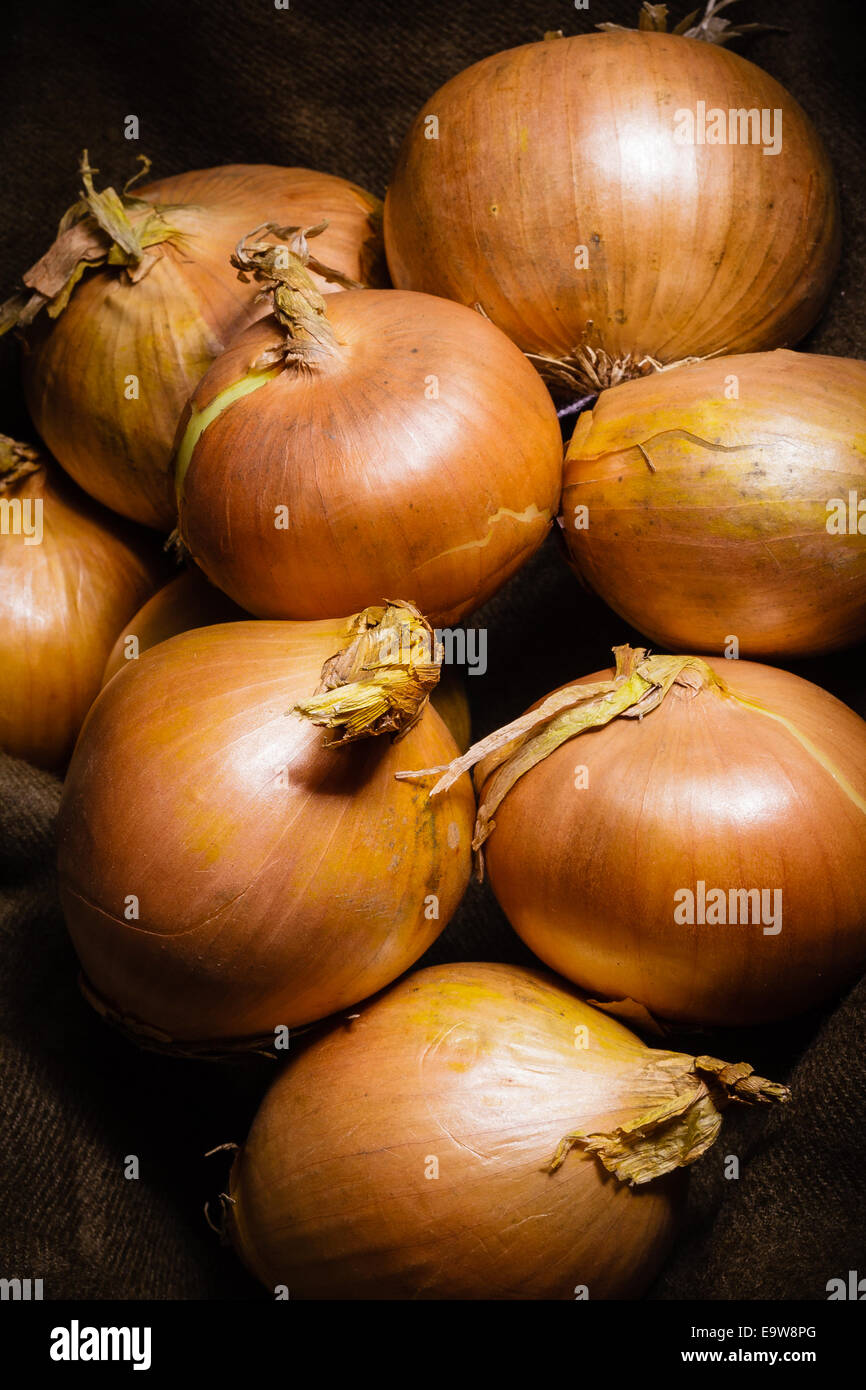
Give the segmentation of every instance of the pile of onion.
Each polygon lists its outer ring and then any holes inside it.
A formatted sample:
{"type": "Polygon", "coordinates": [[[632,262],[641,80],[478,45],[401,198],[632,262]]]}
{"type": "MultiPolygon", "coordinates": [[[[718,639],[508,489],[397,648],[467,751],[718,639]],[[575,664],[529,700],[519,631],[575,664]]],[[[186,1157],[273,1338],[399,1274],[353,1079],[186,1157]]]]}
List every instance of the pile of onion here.
{"type": "Polygon", "coordinates": [[[659,644],[672,649],[722,652],[735,636],[742,656],[816,655],[866,637],[866,466],[866,362],[779,351],[713,360],[628,382],[603,392],[593,410],[581,414],[565,459],[562,530],[575,568],[620,615],[659,644]]]}
{"type": "Polygon", "coordinates": [[[395,291],[350,291],[324,299],[306,271],[309,249],[304,235],[278,247],[250,238],[238,247],[234,263],[270,289],[275,311],[242,334],[209,370],[194,393],[182,426],[177,459],[179,529],[188,551],[211,581],[258,618],[315,618],[352,611],[392,593],[404,594],[435,623],[452,623],[482,603],[536,550],[548,530],[561,490],[562,443],[555,408],[539,376],[505,335],[474,311],[439,298],[395,291]]]}
{"type": "Polygon", "coordinates": [[[753,1075],[751,1066],[650,1049],[628,1030],[543,974],[488,963],[432,967],[410,976],[299,1051],[271,1087],[233,1167],[225,1206],[228,1230],[243,1261],[267,1287],[293,1299],[600,1299],[639,1296],[660,1267],[682,1214],[686,1184],[681,1168],[699,1158],[717,1138],[726,1103],[785,1101],[787,1090],[753,1075]]]}
{"type": "Polygon", "coordinates": [[[774,668],[744,661],[704,661],[695,657],[648,656],[642,649],[616,648],[616,671],[595,673],[550,695],[525,715],[475,746],[442,776],[432,791],[440,795],[474,763],[481,792],[474,847],[482,848],[492,889],[514,928],[540,959],[574,982],[609,1000],[631,999],[660,1017],[704,1025],[761,1023],[790,1016],[830,999],[856,978],[866,964],[866,877],[852,867],[866,862],[866,722],[814,684],[774,668]]]}
{"type": "MultiPolygon", "coordinates": [[[[103,686],[130,660],[136,660],[143,652],[175,635],[197,628],[246,619],[247,615],[225,595],[208,583],[195,567],[190,567],[177,576],[156,593],[131,620],[118,637],[108,658],[102,680],[103,686]]],[[[454,665],[442,666],[437,682],[430,695],[430,700],[451,733],[459,749],[464,752],[470,744],[471,719],[465,682],[454,665]]]]}
{"type": "Polygon", "coordinates": [[[792,345],[808,331],[823,307],[838,260],[840,240],[834,179],[823,145],[801,107],[775,80],[745,59],[703,39],[732,36],[724,20],[699,24],[685,34],[648,31],[664,27],[663,6],[643,6],[642,29],[546,39],[488,57],[452,79],[425,104],[405,139],[386,198],[384,239],[394,285],[478,304],[536,363],[554,385],[578,394],[681,358],[792,345]],[[739,128],[764,112],[773,117],[781,148],[765,154],[774,137],[739,128]]]}
{"type": "Polygon", "coordinates": [[[103,668],[118,631],[162,579],[166,562],[153,536],[113,517],[78,490],[52,461],[33,448],[0,435],[0,749],[50,770],[63,768],[71,753],[77,734],[99,687],[103,668]]]}
{"type": "MultiPolygon", "coordinates": [[[[258,165],[234,165],[185,173],[140,188],[97,192],[85,153],[81,200],[63,217],[54,246],[23,276],[26,291],[4,307],[0,327],[34,322],[25,339],[24,380],[30,413],[45,443],[82,488],[120,514],[168,531],[174,527],[176,516],[171,474],[172,447],[181,410],[206,368],[239,331],[260,316],[253,288],[239,282],[227,259],[241,234],[265,220],[303,225],[325,222],[320,251],[351,281],[386,282],[380,259],[380,206],[375,198],[343,179],[305,169],[258,165]]],[[[346,281],[319,278],[324,291],[346,281]]]]}
{"type": "Polygon", "coordinates": [[[474,800],[467,777],[438,806],[430,803],[423,787],[406,787],[394,777],[406,758],[456,756],[454,740],[426,699],[439,674],[429,630],[411,607],[391,604],[345,619],[311,623],[237,622],[189,631],[153,647],[104,686],[83,729],[66,779],[58,826],[60,889],[67,924],[83,965],[86,993],[103,1013],[135,1035],[169,1049],[219,1052],[308,1023],[374,992],[414,963],[445,926],[463,894],[469,875],[474,800]],[[313,720],[334,731],[328,747],[313,720]]]}

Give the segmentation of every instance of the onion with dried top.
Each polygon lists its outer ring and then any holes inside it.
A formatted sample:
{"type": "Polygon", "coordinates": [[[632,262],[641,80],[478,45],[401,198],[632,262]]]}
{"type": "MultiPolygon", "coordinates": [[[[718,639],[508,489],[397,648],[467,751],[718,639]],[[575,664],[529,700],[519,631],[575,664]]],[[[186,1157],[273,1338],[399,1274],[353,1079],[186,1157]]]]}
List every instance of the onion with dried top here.
{"type": "Polygon", "coordinates": [[[574,568],[621,615],[660,646],[721,653],[735,636],[742,656],[816,655],[866,637],[866,362],[781,351],[718,359],[623,384],[602,393],[592,411],[580,416],[566,456],[561,525],[574,568]]]}
{"type": "Polygon", "coordinates": [[[650,1049],[622,1025],[594,1009],[548,976],[503,965],[453,963],[416,972],[299,1050],[266,1095],[231,1173],[226,1213],[228,1233],[248,1268],[271,1290],[281,1286],[292,1299],[594,1299],[638,1296],[658,1271],[674,1235],[686,1191],[682,1167],[698,1159],[718,1136],[725,1104],[786,1101],[787,1090],[754,1075],[750,1066],[650,1049]]]}
{"type": "Polygon", "coordinates": [[[87,993],[101,1011],[139,1038],[175,1050],[219,1051],[317,1019],[381,988],[415,961],[446,925],[468,882],[474,800],[467,778],[438,806],[430,806],[424,789],[401,786],[393,774],[407,756],[457,754],[454,741],[426,699],[439,673],[427,626],[407,605],[388,605],[346,619],[309,623],[240,622],[189,631],[155,646],[108,683],[88,716],[66,779],[58,826],[60,889],[67,924],[83,965],[87,993]],[[333,731],[331,743],[361,739],[348,747],[325,746],[311,720],[333,731]]]}
{"type": "MultiPolygon", "coordinates": [[[[781,1019],[827,1001],[855,980],[866,964],[866,879],[858,867],[866,861],[866,723],[827,691],[781,670],[748,662],[660,656],[620,646],[615,671],[595,673],[559,690],[455,761],[432,789],[438,795],[475,764],[481,789],[474,845],[481,849],[494,893],[517,933],[544,962],[600,997],[632,999],[658,1016],[698,1024],[748,1024],[781,1019]]],[[[418,772],[399,774],[417,783],[418,772]]]]}
{"type": "Polygon", "coordinates": [[[434,623],[452,623],[485,601],[539,547],[549,527],[561,486],[562,442],[554,405],[538,376],[504,334],[473,311],[433,297],[392,291],[350,291],[323,299],[307,275],[308,241],[300,235],[285,252],[251,238],[237,248],[236,264],[264,282],[273,296],[274,314],[252,326],[215,362],[194,393],[180,431],[177,465],[180,536],[207,576],[244,608],[260,617],[315,618],[352,610],[396,592],[406,594],[434,623]]]}
{"type": "MultiPolygon", "coordinates": [[[[301,225],[325,221],[320,251],[350,281],[388,282],[381,259],[380,206],[375,198],[343,179],[311,170],[263,165],[232,165],[180,174],[140,188],[97,192],[85,153],[82,198],[63,218],[54,246],[23,276],[26,288],[0,311],[0,330],[34,321],[25,339],[24,378],[28,404],[37,429],[61,464],[88,493],[123,515],[168,531],[175,526],[176,512],[171,473],[172,445],[183,406],[207,367],[237,333],[261,315],[252,287],[239,283],[228,258],[240,235],[267,219],[301,225]]],[[[323,290],[338,288],[342,277],[317,280],[323,290]]]]}
{"type": "Polygon", "coordinates": [[[166,564],[153,535],[120,521],[79,491],[54,463],[36,449],[0,435],[0,749],[43,767],[59,770],[66,764],[89,706],[98,691],[105,660],[120,627],[160,583],[166,564]]]}
{"type": "MultiPolygon", "coordinates": [[[[768,74],[732,52],[700,39],[721,37],[717,22],[679,33],[621,31],[544,40],[490,56],[456,76],[428,100],[405,139],[385,200],[385,241],[393,284],[478,305],[530,355],[552,385],[577,395],[683,358],[792,345],[812,327],[827,297],[839,254],[840,239],[835,181],[822,143],[800,105],[768,74]]],[[[658,14],[648,24],[665,28],[658,14]]]]}
{"type": "MultiPolygon", "coordinates": [[[[130,621],[116,641],[107,661],[102,680],[103,686],[130,660],[135,660],[144,652],[175,635],[198,628],[245,619],[249,616],[220,591],[207,582],[195,567],[190,567],[159,590],[130,621]]],[[[442,665],[438,681],[430,695],[430,701],[451,733],[458,748],[464,752],[470,744],[471,719],[465,683],[457,667],[442,665]]]]}

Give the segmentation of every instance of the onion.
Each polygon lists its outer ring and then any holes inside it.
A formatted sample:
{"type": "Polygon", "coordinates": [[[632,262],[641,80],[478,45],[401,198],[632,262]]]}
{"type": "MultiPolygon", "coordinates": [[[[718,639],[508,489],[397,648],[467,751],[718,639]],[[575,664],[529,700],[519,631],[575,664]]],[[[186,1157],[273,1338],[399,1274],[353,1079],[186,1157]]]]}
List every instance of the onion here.
{"type": "Polygon", "coordinates": [[[348,278],[382,280],[383,271],[377,268],[379,202],[343,179],[312,171],[264,165],[234,165],[180,174],[118,197],[111,188],[97,194],[85,153],[82,202],[64,218],[54,247],[23,277],[29,292],[6,305],[1,324],[27,323],[47,304],[28,337],[24,365],[27,400],[37,429],[63,466],[87,492],[121,514],[169,531],[176,523],[171,473],[172,444],[182,408],[206,368],[233,336],[260,315],[252,289],[239,283],[228,259],[240,235],[265,218],[306,224],[327,219],[320,248],[348,278]]]}
{"type": "Polygon", "coordinates": [[[866,723],[819,687],[786,672],[749,662],[658,656],[616,647],[616,672],[599,672],[560,690],[457,760],[432,790],[439,793],[476,762],[482,789],[474,845],[483,848],[492,889],[515,930],[543,961],[594,994],[634,1000],[658,1016],[699,1024],[745,1024],[777,1020],[825,1002],[854,980],[866,964],[866,878],[851,867],[866,861],[866,723]]]}
{"type": "Polygon", "coordinates": [[[33,448],[0,435],[0,749],[48,769],[61,769],[70,755],[80,727],[99,686],[104,663],[119,628],[159,583],[165,562],[152,536],[114,518],[76,489],[54,464],[33,448]]]}
{"type": "Polygon", "coordinates": [[[273,246],[249,240],[237,250],[236,263],[271,287],[276,312],[240,336],[203,377],[183,422],[177,464],[180,533],[200,569],[241,606],[260,617],[315,618],[354,610],[392,593],[405,593],[435,623],[452,623],[483,602],[537,549],[548,529],[561,485],[562,444],[556,413],[542,382],[505,336],[478,314],[444,300],[393,291],[351,291],[323,300],[305,271],[309,248],[300,236],[281,270],[273,246]]]}
{"type": "Polygon", "coordinates": [[[196,628],[245,619],[249,617],[226,596],[209,584],[195,568],[190,568],[178,575],[155,594],[134,616],[117,638],[107,661],[102,679],[103,686],[130,660],[135,660],[147,650],[170,637],[196,628]]]}
{"type": "Polygon", "coordinates": [[[393,284],[477,304],[530,355],[552,383],[578,394],[683,358],[790,345],[809,331],[826,299],[838,259],[840,241],[835,184],[823,145],[802,109],[772,77],[732,52],[676,34],[620,31],[536,42],[486,58],[452,79],[427,102],[405,139],[390,186],[385,207],[385,241],[393,284]],[[726,138],[734,111],[736,143],[680,143],[691,112],[697,138],[713,111],[723,111],[726,138]],[[760,143],[739,143],[739,116],[766,112],[768,145],[777,129],[782,147],[770,155],[760,143]]]}
{"type": "Polygon", "coordinates": [[[567,454],[563,496],[563,533],[577,572],[624,618],[661,645],[675,649],[720,652],[736,637],[740,655],[815,655],[866,637],[866,514],[866,459],[866,362],[780,351],[715,360],[627,383],[602,393],[594,409],[581,415],[567,454]]]}
{"type": "Polygon", "coordinates": [[[229,1233],[247,1266],[271,1290],[283,1285],[291,1298],[590,1299],[638,1296],[664,1260],[682,1210],[686,1182],[678,1168],[694,1161],[716,1140],[720,1127],[719,1109],[729,1101],[787,1100],[787,1090],[754,1076],[750,1067],[649,1049],[629,1031],[544,975],[503,965],[461,964],[432,967],[414,974],[301,1050],[271,1086],[232,1170],[227,1211],[229,1233]]]}
{"type": "Polygon", "coordinates": [[[403,787],[393,774],[410,751],[454,756],[457,747],[436,713],[423,705],[438,673],[425,648],[429,630],[409,607],[392,605],[346,619],[310,623],[240,622],[194,630],[158,644],[108,682],[82,730],[64,789],[58,828],[61,896],[68,926],[85,971],[87,994],[103,1013],[140,1038],[177,1050],[219,1051],[313,1021],[382,987],[414,962],[447,924],[467,884],[474,803],[468,778],[439,806],[431,807],[422,788],[403,787]],[[363,738],[348,748],[323,747],[321,733],[291,713],[299,701],[306,716],[334,730],[337,741],[363,738]],[[372,734],[404,733],[400,745],[372,734]],[[323,693],[309,701],[321,672],[323,693]],[[390,640],[405,635],[406,650],[390,640]]]}
{"type": "MultiPolygon", "coordinates": [[[[212,585],[193,567],[184,571],[156,593],[131,620],[117,639],[107,661],[102,680],[103,686],[131,659],[137,659],[143,652],[175,635],[196,628],[245,619],[248,615],[212,585]]],[[[470,709],[464,681],[454,666],[442,666],[439,681],[430,694],[430,701],[451,733],[458,748],[465,752],[471,741],[470,709]]]]}

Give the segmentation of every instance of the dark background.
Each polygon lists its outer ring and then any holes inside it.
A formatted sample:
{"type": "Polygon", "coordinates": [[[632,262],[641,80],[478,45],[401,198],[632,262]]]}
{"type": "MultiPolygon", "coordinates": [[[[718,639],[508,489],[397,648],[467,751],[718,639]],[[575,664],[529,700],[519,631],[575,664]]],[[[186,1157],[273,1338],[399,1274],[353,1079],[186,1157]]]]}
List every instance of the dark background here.
{"type": "MultiPolygon", "coordinates": [[[[85,145],[104,182],[123,183],[140,151],[152,157],[154,177],[227,161],[302,164],[340,174],[383,196],[399,141],[416,111],[443,81],[489,52],[540,38],[546,29],[586,32],[599,20],[635,23],[638,0],[592,0],[590,11],[575,10],[572,0],[460,0],[397,4],[358,0],[293,0],[287,12],[264,0],[91,4],[28,1],[5,7],[2,86],[3,212],[0,229],[0,299],[14,290],[19,274],[47,247],[61,212],[75,199],[77,160],[85,145]],[[123,139],[124,117],[139,116],[140,142],[123,139]]],[[[44,1278],[46,1298],[244,1298],[264,1296],[206,1228],[201,1208],[225,1183],[226,1164],[201,1155],[218,1142],[242,1139],[270,1071],[267,1062],[228,1066],[173,1061],[138,1052],[90,1015],[75,987],[76,964],[56,906],[52,869],[57,780],[0,757],[0,1033],[4,1063],[0,1160],[0,1276],[44,1278]],[[129,1153],[141,1159],[141,1180],[125,1181],[121,1165],[129,1153]]],[[[726,1136],[694,1171],[687,1230],[653,1296],[669,1298],[825,1298],[826,1281],[866,1267],[866,1187],[860,1150],[866,1130],[866,991],[862,986],[835,1010],[781,1028],[677,1039],[670,1045],[750,1060],[766,1074],[793,1082],[797,1102],[785,1113],[730,1115],[726,1136]],[[741,1181],[726,1183],[721,1172],[727,1152],[741,1157],[741,1181]]],[[[833,355],[863,356],[866,244],[866,120],[861,99],[866,84],[857,0],[743,0],[728,16],[786,28],[740,41],[735,49],[770,71],[800,100],[827,142],[841,185],[845,254],[830,306],[804,347],[833,355]]],[[[605,665],[610,646],[636,636],[571,578],[552,541],[477,619],[489,629],[489,677],[468,680],[478,737],[567,679],[605,665]]],[[[427,959],[528,959],[489,894],[476,887],[427,959]]],[[[794,667],[865,713],[862,649],[794,667]]],[[[32,438],[18,388],[16,343],[0,341],[0,431],[32,438]]],[[[691,6],[671,4],[675,23],[691,6]]]]}

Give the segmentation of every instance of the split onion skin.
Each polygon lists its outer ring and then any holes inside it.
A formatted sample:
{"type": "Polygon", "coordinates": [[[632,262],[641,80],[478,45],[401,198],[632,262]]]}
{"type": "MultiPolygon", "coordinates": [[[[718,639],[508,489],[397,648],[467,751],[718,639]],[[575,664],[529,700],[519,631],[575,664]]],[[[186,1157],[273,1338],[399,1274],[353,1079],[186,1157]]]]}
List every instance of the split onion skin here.
{"type": "Polygon", "coordinates": [[[741,656],[815,656],[866,638],[866,534],[828,532],[828,501],[866,495],[866,362],[781,351],[717,359],[628,382],[603,392],[591,412],[581,415],[565,459],[562,530],[575,570],[619,614],[664,650],[721,652],[736,635],[741,656]],[[739,398],[724,395],[733,380],[739,398]]]}
{"type": "Polygon", "coordinates": [[[445,300],[394,291],[348,291],[327,299],[327,315],[338,340],[338,351],[323,357],[314,371],[275,367],[257,388],[238,398],[223,395],[249,379],[251,364],[282,340],[273,315],[255,324],[216,361],[194,393],[179,436],[178,483],[180,533],[193,559],[212,581],[256,617],[310,619],[360,609],[394,593],[405,595],[434,623],[454,623],[492,595],[540,545],[556,512],[561,483],[562,441],[554,405],[539,376],[507,338],[479,314],[445,300]],[[288,507],[288,527],[274,526],[277,507],[288,507]]]}
{"type": "Polygon", "coordinates": [[[129,637],[136,637],[139,656],[157,644],[183,632],[198,628],[247,619],[249,615],[245,613],[226,596],[209,584],[197,570],[189,568],[174,578],[149,599],[118,636],[106,663],[102,681],[103,686],[133,658],[127,656],[129,637]]]}
{"type": "Polygon", "coordinates": [[[530,44],[488,57],[447,82],[425,105],[405,139],[386,198],[384,237],[393,284],[478,304],[523,350],[559,358],[570,354],[592,320],[594,342],[615,358],[650,355],[662,361],[791,345],[809,331],[825,302],[840,253],[839,219],[833,174],[821,141],[800,106],[772,77],[736,54],[709,43],[663,33],[619,32],[571,37],[530,44]],[[782,110],[783,149],[770,157],[757,145],[680,145],[674,141],[675,111],[696,109],[698,100],[709,108],[782,110]],[[438,117],[438,139],[425,139],[425,118],[438,117]],[[588,268],[575,269],[576,247],[588,249],[588,268]]]}
{"type": "MultiPolygon", "coordinates": [[[[116,512],[167,532],[176,525],[176,513],[171,464],[176,427],[187,399],[209,364],[236,335],[262,314],[255,285],[240,282],[228,259],[238,241],[265,220],[307,226],[329,219],[316,247],[324,261],[355,280],[384,274],[376,265],[378,202],[360,188],[337,177],[305,169],[260,165],[232,165],[180,174],[135,190],[135,195],[154,204],[171,205],[166,217],[183,235],[152,248],[154,266],[136,284],[115,267],[86,271],[63,312],[53,322],[41,313],[25,336],[24,385],[31,416],[45,443],[81,487],[116,512]],[[139,399],[126,399],[127,377],[138,377],[139,399]]],[[[337,287],[320,281],[323,292],[337,287]]]]}
{"type": "Polygon", "coordinates": [[[10,534],[0,537],[0,748],[13,756],[53,771],[61,771],[70,757],[79,730],[98,690],[105,661],[119,629],[164,579],[165,560],[153,535],[119,520],[78,490],[54,463],[47,461],[2,496],[42,504],[42,543],[27,546],[24,535],[10,534]]]}
{"type": "MultiPolygon", "coordinates": [[[[496,810],[495,827],[485,845],[485,863],[493,891],[515,930],[541,960],[597,997],[635,1000],[658,1017],[699,1025],[745,1025],[777,1021],[823,1003],[851,984],[866,965],[866,878],[851,869],[866,860],[866,722],[821,688],[782,670],[748,661],[707,660],[737,698],[723,698],[704,688],[694,695],[676,687],[642,720],[620,718],[565,743],[519,779],[496,810]],[[766,936],[760,924],[688,925],[674,922],[675,891],[696,888],[701,879],[708,889],[782,889],[782,931],[766,936]],[[587,786],[576,786],[576,769],[586,768],[587,786]],[[741,699],[758,703],[775,718],[742,704],[741,699]]],[[[599,673],[578,684],[604,679],[612,673],[599,673]]]]}
{"type": "Polygon", "coordinates": [[[543,974],[490,964],[454,964],[418,971],[299,1051],[270,1088],[231,1172],[228,1229],[243,1261],[268,1289],[287,1285],[291,1299],[573,1299],[584,1284],[591,1299],[638,1297],[659,1268],[673,1239],[687,1184],[681,1170],[634,1189],[607,1174],[595,1159],[573,1151],[555,1174],[545,1170],[561,1138],[576,1124],[596,1116],[613,1125],[630,1117],[628,1093],[612,1064],[653,1055],[632,1033],[543,974]],[[588,1050],[575,1048],[575,1028],[589,1027],[588,1050]],[[432,1157],[440,1166],[437,1180],[427,1179],[432,1157]]]}
{"type": "Polygon", "coordinates": [[[439,761],[455,755],[454,741],[434,711],[426,707],[418,724],[398,743],[374,737],[341,749],[324,748],[322,731],[289,711],[317,688],[322,663],[341,646],[346,620],[307,624],[240,622],[193,630],[158,644],[110,681],[91,710],[66,779],[58,826],[60,889],[66,921],[92,991],[134,1031],[141,1027],[171,1043],[240,1039],[307,1024],[378,990],[412,964],[446,925],[468,882],[474,801],[468,777],[440,808],[429,806],[424,787],[399,784],[393,775],[410,749],[439,761]],[[129,894],[139,901],[139,919],[124,920],[129,894]],[[427,915],[430,894],[438,895],[438,917],[427,915]]]}

